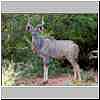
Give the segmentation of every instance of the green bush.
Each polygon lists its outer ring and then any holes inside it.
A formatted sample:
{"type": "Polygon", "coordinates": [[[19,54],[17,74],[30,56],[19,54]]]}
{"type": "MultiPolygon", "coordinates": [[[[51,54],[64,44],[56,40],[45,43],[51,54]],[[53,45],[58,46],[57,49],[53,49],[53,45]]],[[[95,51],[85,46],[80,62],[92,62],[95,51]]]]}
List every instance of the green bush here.
{"type": "Polygon", "coordinates": [[[12,61],[10,62],[7,60],[8,61],[4,60],[4,62],[2,66],[2,85],[5,86],[11,86],[15,84],[16,74],[14,70],[15,63],[12,61]]]}

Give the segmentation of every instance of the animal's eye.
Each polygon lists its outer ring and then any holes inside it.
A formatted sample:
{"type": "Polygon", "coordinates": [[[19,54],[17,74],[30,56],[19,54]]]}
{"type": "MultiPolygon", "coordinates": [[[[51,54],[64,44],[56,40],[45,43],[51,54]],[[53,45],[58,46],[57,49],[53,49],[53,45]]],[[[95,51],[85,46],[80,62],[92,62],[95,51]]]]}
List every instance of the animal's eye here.
{"type": "Polygon", "coordinates": [[[29,25],[28,27],[28,31],[30,29],[29,25]]]}
{"type": "Polygon", "coordinates": [[[43,28],[39,27],[40,30],[43,28]]]}

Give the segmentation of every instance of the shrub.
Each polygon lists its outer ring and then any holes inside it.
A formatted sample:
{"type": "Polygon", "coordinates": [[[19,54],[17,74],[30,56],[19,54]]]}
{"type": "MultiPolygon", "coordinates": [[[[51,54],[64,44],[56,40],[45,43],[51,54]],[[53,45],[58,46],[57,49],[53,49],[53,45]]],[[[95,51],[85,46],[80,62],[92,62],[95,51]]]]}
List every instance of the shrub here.
{"type": "Polygon", "coordinates": [[[11,86],[15,84],[16,74],[14,71],[14,68],[15,64],[12,60],[11,62],[7,60],[8,61],[4,60],[4,62],[2,66],[2,85],[7,86],[11,86]]]}

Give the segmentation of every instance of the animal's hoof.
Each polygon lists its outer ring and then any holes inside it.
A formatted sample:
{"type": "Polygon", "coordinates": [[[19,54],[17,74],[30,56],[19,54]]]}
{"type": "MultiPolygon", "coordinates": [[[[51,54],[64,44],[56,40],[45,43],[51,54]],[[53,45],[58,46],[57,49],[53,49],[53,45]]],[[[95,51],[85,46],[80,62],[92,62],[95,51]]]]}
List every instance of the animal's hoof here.
{"type": "Polygon", "coordinates": [[[73,83],[73,84],[78,86],[81,85],[82,81],[78,80],[75,80],[71,82],[73,83]]]}
{"type": "Polygon", "coordinates": [[[44,81],[43,80],[43,84],[47,84],[48,82],[48,80],[44,81]]]}

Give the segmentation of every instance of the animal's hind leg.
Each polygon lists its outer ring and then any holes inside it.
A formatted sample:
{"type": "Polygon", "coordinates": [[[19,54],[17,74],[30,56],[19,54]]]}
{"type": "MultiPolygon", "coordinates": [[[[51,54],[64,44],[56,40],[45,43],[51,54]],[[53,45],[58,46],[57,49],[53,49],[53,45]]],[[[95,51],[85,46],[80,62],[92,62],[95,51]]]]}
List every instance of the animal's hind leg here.
{"type": "Polygon", "coordinates": [[[76,73],[78,81],[79,80],[81,80],[80,72],[80,68],[78,63],[77,63],[73,66],[75,66],[74,69],[76,73]]]}
{"type": "Polygon", "coordinates": [[[75,61],[71,59],[69,60],[73,67],[74,75],[74,80],[77,80],[75,79],[81,80],[80,72],[80,68],[78,63],[75,61]]]}

